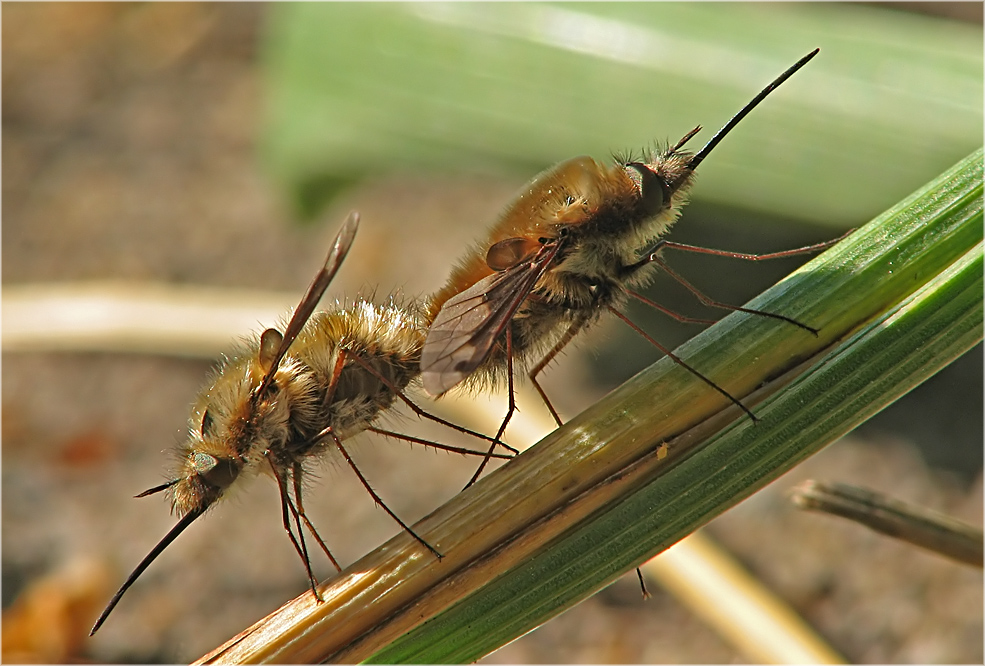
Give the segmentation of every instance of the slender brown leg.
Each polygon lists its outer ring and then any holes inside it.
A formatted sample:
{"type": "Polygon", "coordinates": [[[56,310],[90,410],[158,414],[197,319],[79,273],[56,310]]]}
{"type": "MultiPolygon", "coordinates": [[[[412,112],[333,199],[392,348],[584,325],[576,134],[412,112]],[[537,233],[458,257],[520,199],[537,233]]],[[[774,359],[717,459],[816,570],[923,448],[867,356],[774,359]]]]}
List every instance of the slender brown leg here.
{"type": "Polygon", "coordinates": [[[407,398],[405,394],[357,354],[351,354],[352,358],[386,386],[400,399],[419,417],[428,419],[463,433],[502,446],[516,455],[518,450],[500,441],[451,422],[441,418],[426,411],[407,398]]]}
{"type": "Polygon", "coordinates": [[[502,459],[512,459],[513,455],[492,453],[488,453],[439,443],[387,430],[374,427],[366,427],[367,431],[413,443],[417,443],[429,448],[467,455],[485,456],[488,455],[493,458],[502,459]]]}
{"type": "Polygon", "coordinates": [[[757,417],[737,399],[681,359],[668,349],[659,343],[623,314],[611,306],[606,306],[609,310],[626,323],[649,342],[670,358],[676,363],[686,369],[729,400],[731,402],[743,410],[754,422],[759,421],[757,417]]]}
{"type": "Polygon", "coordinates": [[[508,410],[487,453],[474,474],[464,487],[463,490],[468,488],[476,482],[484,468],[488,463],[497,444],[506,445],[501,442],[501,438],[516,409],[514,387],[513,367],[512,344],[512,335],[511,328],[508,324],[506,327],[506,350],[507,370],[508,392],[508,410]]]}
{"type": "Polygon", "coordinates": [[[685,323],[710,324],[717,323],[718,320],[691,317],[681,314],[644,297],[640,294],[631,290],[627,290],[628,294],[647,305],[673,318],[678,321],[685,323]]]}
{"type": "MultiPolygon", "coordinates": [[[[327,395],[326,401],[330,402],[333,395],[343,368],[345,359],[350,357],[372,374],[406,402],[419,414],[450,426],[468,434],[473,434],[489,441],[494,441],[489,438],[459,427],[429,414],[418,408],[405,397],[393,384],[356,354],[348,353],[344,350],[340,350],[327,395]]],[[[464,454],[485,455],[482,453],[463,448],[445,445],[385,430],[369,427],[369,431],[435,448],[464,454]]],[[[513,456],[496,455],[492,457],[508,459],[513,456]]],[[[517,451],[503,444],[514,453],[517,451]]]]}
{"type": "Polygon", "coordinates": [[[546,393],[535,377],[545,369],[556,356],[575,336],[587,322],[587,317],[581,317],[572,324],[559,341],[538,364],[531,369],[528,373],[529,378],[559,427],[563,424],[557,412],[548,398],[546,393]]]}
{"type": "MultiPolygon", "coordinates": [[[[716,301],[710,298],[674,271],[663,261],[659,258],[654,258],[653,262],[659,266],[669,275],[693,294],[702,303],[709,306],[732,311],[738,311],[771,318],[787,322],[818,336],[818,330],[789,317],[775,313],[732,305],[716,301]]],[[[634,292],[629,292],[632,296],[648,304],[659,308],[655,303],[634,292]]]]}
{"type": "MultiPolygon", "coordinates": [[[[713,307],[763,316],[785,321],[817,335],[817,330],[788,317],[774,313],[735,306],[710,299],[669,267],[658,255],[660,250],[664,248],[680,250],[693,253],[714,255],[751,261],[769,260],[817,252],[828,248],[838,243],[855,230],[850,230],[838,238],[808,246],[766,254],[754,254],[725,251],[678,243],[663,239],[657,241],[644,258],[624,269],[624,274],[629,275],[650,263],[656,263],[674,279],[684,286],[704,304],[713,307]]],[[[634,292],[628,292],[635,298],[682,321],[702,323],[702,320],[684,317],[672,312],[634,292]]]]}
{"type": "Polygon", "coordinates": [[[315,528],[306,515],[303,505],[301,477],[303,472],[301,464],[295,461],[292,471],[293,487],[297,512],[309,532],[316,540],[326,555],[338,571],[342,570],[341,566],[331,553],[315,528]]]}
{"type": "Polygon", "coordinates": [[[301,559],[304,565],[309,581],[312,592],[318,601],[322,601],[310,564],[310,559],[308,555],[297,510],[291,503],[287,491],[285,481],[278,472],[272,460],[268,455],[267,459],[274,473],[278,486],[282,507],[282,516],[284,528],[301,559]],[[298,539],[293,533],[290,523],[290,515],[294,517],[298,531],[298,539]]]}
{"type": "Polygon", "coordinates": [[[316,436],[316,440],[325,437],[331,437],[339,450],[364,487],[371,496],[376,504],[382,508],[407,532],[416,540],[424,546],[440,560],[444,556],[416,533],[389,508],[371,487],[367,480],[358,468],[342,444],[341,440],[337,437],[331,428],[327,428],[316,436]]]}
{"type": "Polygon", "coordinates": [[[652,596],[647,589],[640,567],[636,567],[636,571],[641,588],[642,594],[644,600],[648,599],[652,596]]]}
{"type": "Polygon", "coordinates": [[[821,251],[833,246],[854,232],[853,228],[838,238],[807,246],[772,253],[760,254],[741,253],[701,247],[678,243],[663,239],[656,242],[647,253],[647,257],[637,265],[642,265],[652,260],[653,256],[662,248],[675,249],[694,253],[714,255],[751,261],[769,260],[806,254],[821,251]]]}

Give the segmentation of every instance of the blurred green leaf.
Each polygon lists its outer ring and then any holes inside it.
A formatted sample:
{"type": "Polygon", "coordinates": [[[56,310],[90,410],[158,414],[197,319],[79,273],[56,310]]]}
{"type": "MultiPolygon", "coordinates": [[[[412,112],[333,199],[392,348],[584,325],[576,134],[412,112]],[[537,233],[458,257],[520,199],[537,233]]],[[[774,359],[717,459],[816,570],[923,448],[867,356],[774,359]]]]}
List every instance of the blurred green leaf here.
{"type": "Polygon", "coordinates": [[[413,171],[533,174],[550,164],[585,152],[601,158],[611,151],[637,150],[678,138],[699,123],[706,138],[779,73],[812,48],[821,46],[821,55],[756,109],[703,166],[695,196],[844,228],[874,215],[982,143],[983,76],[982,29],[976,26],[870,6],[835,3],[589,3],[567,4],[503,3],[288,3],[272,5],[264,54],[269,111],[261,149],[270,173],[307,215],[352,180],[395,168],[413,171]]]}

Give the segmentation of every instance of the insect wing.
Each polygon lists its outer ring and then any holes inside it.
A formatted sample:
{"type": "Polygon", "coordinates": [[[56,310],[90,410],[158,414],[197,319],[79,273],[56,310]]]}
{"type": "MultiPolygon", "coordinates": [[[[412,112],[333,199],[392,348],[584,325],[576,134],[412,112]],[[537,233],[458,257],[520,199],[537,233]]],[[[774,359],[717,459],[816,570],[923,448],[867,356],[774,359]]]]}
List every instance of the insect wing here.
{"type": "Polygon", "coordinates": [[[475,370],[488,356],[496,340],[557,254],[559,245],[555,244],[549,248],[545,247],[530,262],[523,262],[505,271],[488,276],[452,298],[443,305],[429,331],[422,353],[422,378],[425,390],[432,395],[439,395],[451,389],[475,370]]]}
{"type": "Polygon", "coordinates": [[[271,365],[258,391],[258,395],[262,395],[266,390],[273,377],[280,362],[295,339],[313,312],[325,291],[339,269],[353,243],[359,222],[359,214],[353,211],[345,220],[326,258],[325,263],[308,288],[289,322],[279,346],[272,359],[271,365]]]}

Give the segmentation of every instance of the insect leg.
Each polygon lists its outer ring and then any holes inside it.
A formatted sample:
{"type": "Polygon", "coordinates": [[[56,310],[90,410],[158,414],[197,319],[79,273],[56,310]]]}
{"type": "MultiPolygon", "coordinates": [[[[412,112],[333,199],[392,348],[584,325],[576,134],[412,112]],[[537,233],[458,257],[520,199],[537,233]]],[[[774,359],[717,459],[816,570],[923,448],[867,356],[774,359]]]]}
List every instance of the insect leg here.
{"type": "MultiPolygon", "coordinates": [[[[664,248],[752,261],[775,259],[817,252],[828,248],[838,243],[850,234],[853,230],[835,239],[794,249],[764,254],[754,254],[725,251],[678,243],[662,239],[657,241],[646,253],[644,258],[633,264],[624,268],[623,272],[627,277],[649,263],[656,263],[675,280],[687,289],[704,304],[713,307],[773,318],[788,322],[817,336],[818,330],[783,315],[759,310],[734,306],[711,299],[670,268],[659,256],[659,251],[664,248]]],[[[705,320],[684,317],[672,312],[634,292],[628,292],[635,298],[681,321],[699,323],[705,320]]]]}
{"type": "Polygon", "coordinates": [[[673,242],[665,239],[658,240],[647,252],[648,257],[642,261],[647,261],[662,248],[675,249],[696,253],[713,255],[752,261],[768,260],[818,252],[826,249],[838,243],[855,231],[852,229],[837,238],[811,245],[778,252],[761,254],[742,253],[713,249],[673,242]]]}
{"type": "Polygon", "coordinates": [[[367,427],[366,430],[386,437],[390,437],[403,440],[408,442],[421,444],[426,447],[432,448],[465,455],[489,456],[494,458],[503,459],[511,459],[513,455],[490,453],[442,444],[435,442],[387,430],[374,427],[367,427]]]}
{"type": "Polygon", "coordinates": [[[371,496],[376,504],[382,508],[407,532],[416,540],[425,547],[440,560],[444,556],[439,552],[415,532],[391,510],[371,487],[367,480],[358,468],[342,444],[341,440],[337,437],[333,430],[329,427],[324,430],[315,437],[320,440],[323,437],[331,437],[337,447],[364,487],[371,496]]]}
{"type": "Polygon", "coordinates": [[[612,306],[607,306],[608,311],[609,310],[626,323],[649,342],[656,347],[673,361],[686,369],[722,395],[745,412],[754,423],[760,420],[746,407],[741,402],[711,380],[686,363],[672,352],[654,339],[633,322],[625,315],[612,306]]]}
{"type": "Polygon", "coordinates": [[[508,410],[491,446],[476,471],[462,490],[469,488],[479,477],[482,471],[490,459],[497,443],[505,445],[500,440],[512,416],[516,409],[514,389],[512,341],[512,333],[509,325],[505,329],[507,370],[508,392],[508,410]]]}
{"type": "Polygon", "coordinates": [[[340,573],[342,569],[338,562],[330,552],[327,546],[315,528],[306,515],[303,505],[301,477],[303,472],[302,467],[300,462],[294,462],[292,472],[293,487],[297,513],[309,532],[316,540],[326,555],[340,573]]]}
{"type": "Polygon", "coordinates": [[[575,336],[581,329],[587,321],[588,317],[581,317],[572,324],[559,341],[541,361],[527,373],[533,385],[555,420],[558,426],[562,426],[562,421],[548,398],[545,391],[539,383],[536,378],[556,356],[575,336]]]}
{"type": "Polygon", "coordinates": [[[675,319],[684,323],[713,324],[718,321],[711,319],[695,318],[686,316],[671,310],[651,300],[632,290],[626,290],[629,295],[675,319]]]}
{"type": "MultiPolygon", "coordinates": [[[[654,257],[653,262],[659,266],[673,278],[689,291],[704,304],[712,307],[762,316],[784,321],[810,332],[816,337],[818,334],[818,330],[789,317],[775,313],[736,306],[716,301],[708,297],[673,270],[663,261],[659,257],[654,257]]],[[[631,293],[635,297],[652,305],[647,299],[636,293],[631,293]]]]}
{"type": "Polygon", "coordinates": [[[278,486],[282,507],[282,513],[283,525],[291,541],[302,560],[307,574],[312,592],[318,601],[324,601],[317,590],[317,585],[312,572],[308,555],[297,510],[291,502],[287,492],[285,479],[278,472],[272,459],[267,454],[267,459],[274,473],[278,486]],[[294,536],[289,519],[292,514],[297,525],[299,539],[294,536]]]}
{"type": "Polygon", "coordinates": [[[326,404],[331,404],[335,392],[348,354],[345,349],[339,349],[335,365],[329,383],[324,400],[326,404]]]}
{"type": "Polygon", "coordinates": [[[463,433],[502,446],[516,455],[518,450],[498,440],[479,433],[441,418],[426,411],[407,398],[405,394],[374,368],[357,354],[350,354],[352,358],[386,386],[400,399],[419,417],[428,419],[463,433]]]}
{"type": "Polygon", "coordinates": [[[642,573],[641,569],[637,566],[636,571],[641,588],[642,594],[644,600],[648,599],[652,596],[647,589],[642,573]]]}

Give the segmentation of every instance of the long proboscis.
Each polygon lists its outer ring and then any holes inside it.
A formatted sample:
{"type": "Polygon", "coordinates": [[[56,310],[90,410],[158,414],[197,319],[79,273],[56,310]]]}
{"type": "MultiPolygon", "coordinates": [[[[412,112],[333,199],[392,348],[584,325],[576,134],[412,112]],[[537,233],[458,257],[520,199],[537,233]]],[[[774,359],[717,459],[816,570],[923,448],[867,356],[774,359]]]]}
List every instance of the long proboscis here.
{"type": "Polygon", "coordinates": [[[358,227],[360,216],[354,211],[348,215],[339,232],[322,268],[315,277],[302,298],[286,329],[282,340],[256,395],[261,397],[266,391],[272,381],[280,362],[314,311],[322,296],[337,272],[351,247],[358,227]]]}
{"type": "Polygon", "coordinates": [[[179,535],[207,510],[208,505],[191,511],[181,518],[178,522],[144,558],[137,566],[110,601],[92,628],[89,635],[93,636],[102,625],[127,591],[137,579],[148,567],[179,535]]]}
{"type": "MultiPolygon", "coordinates": [[[[693,172],[703,160],[734,127],[774,90],[799,70],[818,54],[820,49],[816,48],[790,67],[765,88],[736,114],[692,157],[688,164],[687,173],[693,172]]],[[[686,177],[682,175],[681,180],[686,177]]]]}

